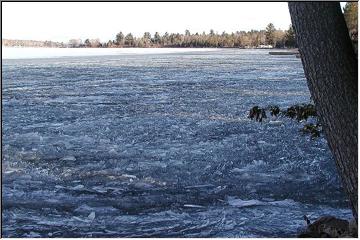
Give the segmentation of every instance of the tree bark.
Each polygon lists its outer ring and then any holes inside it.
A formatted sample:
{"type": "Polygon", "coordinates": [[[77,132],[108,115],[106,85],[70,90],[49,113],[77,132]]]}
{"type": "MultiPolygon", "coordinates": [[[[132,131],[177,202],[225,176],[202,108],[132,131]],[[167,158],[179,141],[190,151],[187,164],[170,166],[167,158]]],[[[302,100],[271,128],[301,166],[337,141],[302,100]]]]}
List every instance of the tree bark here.
{"type": "Polygon", "coordinates": [[[358,90],[357,81],[358,74],[357,61],[342,12],[338,2],[288,2],[292,23],[294,27],[297,41],[307,82],[328,142],[335,159],[338,171],[345,189],[350,200],[354,216],[357,222],[358,202],[358,173],[357,116],[358,103],[357,90],[358,90]]]}

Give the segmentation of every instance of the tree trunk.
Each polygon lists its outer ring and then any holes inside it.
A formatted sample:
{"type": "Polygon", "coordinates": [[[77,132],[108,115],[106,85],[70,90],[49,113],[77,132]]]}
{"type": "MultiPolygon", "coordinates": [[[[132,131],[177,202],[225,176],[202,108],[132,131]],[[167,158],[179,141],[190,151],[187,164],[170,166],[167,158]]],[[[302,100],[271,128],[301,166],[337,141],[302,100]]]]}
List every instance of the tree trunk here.
{"type": "Polygon", "coordinates": [[[305,74],[311,94],[317,109],[318,114],[331,150],[335,158],[337,168],[342,180],[345,189],[350,199],[354,216],[357,222],[358,198],[357,193],[358,175],[357,118],[357,76],[358,72],[357,67],[357,59],[355,55],[342,12],[338,2],[288,2],[292,23],[293,24],[305,74]]]}

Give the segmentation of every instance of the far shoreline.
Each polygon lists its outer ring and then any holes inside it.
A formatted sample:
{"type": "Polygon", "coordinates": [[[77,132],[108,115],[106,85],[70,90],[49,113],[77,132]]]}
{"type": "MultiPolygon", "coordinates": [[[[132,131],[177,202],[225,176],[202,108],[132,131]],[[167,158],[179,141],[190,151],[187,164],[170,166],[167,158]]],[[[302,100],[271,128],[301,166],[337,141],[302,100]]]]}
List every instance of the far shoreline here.
{"type": "Polygon", "coordinates": [[[2,45],[2,48],[15,48],[20,49],[24,48],[41,49],[229,49],[260,50],[285,50],[283,51],[290,50],[295,50],[298,48],[291,48],[261,47],[173,47],[169,46],[163,47],[126,47],[75,47],[55,47],[35,46],[10,46],[2,45]]]}

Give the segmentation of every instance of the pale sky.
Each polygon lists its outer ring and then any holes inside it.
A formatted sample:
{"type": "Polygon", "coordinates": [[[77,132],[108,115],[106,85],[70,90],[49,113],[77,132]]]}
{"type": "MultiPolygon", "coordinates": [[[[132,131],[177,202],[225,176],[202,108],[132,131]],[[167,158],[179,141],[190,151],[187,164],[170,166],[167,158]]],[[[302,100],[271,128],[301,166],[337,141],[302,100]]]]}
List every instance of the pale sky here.
{"type": "Polygon", "coordinates": [[[88,38],[100,38],[101,42],[114,39],[117,32],[121,31],[125,34],[130,32],[137,36],[142,36],[146,30],[153,35],[156,30],[161,34],[176,32],[183,33],[187,28],[192,33],[205,31],[207,34],[211,28],[216,32],[233,32],[241,30],[264,29],[268,23],[272,22],[277,29],[287,30],[291,22],[286,2],[254,3],[243,2],[231,3],[227,2],[221,3],[188,3],[184,2],[172,3],[119,3],[112,2],[96,3],[92,2],[82,3],[58,2],[54,3],[34,2],[29,3],[21,2],[2,2],[2,37],[9,39],[50,40],[67,42],[72,38],[80,38],[84,40],[88,38]]]}

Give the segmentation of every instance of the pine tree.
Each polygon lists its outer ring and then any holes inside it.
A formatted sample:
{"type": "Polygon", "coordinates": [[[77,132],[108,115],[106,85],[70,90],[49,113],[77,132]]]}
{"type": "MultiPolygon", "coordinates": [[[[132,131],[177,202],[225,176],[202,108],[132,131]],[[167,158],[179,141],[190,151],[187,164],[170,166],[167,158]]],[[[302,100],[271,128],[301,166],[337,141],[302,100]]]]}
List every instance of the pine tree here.
{"type": "Polygon", "coordinates": [[[159,33],[157,32],[155,32],[153,42],[156,44],[160,44],[161,42],[161,37],[159,33]]]}
{"type": "Polygon", "coordinates": [[[130,46],[130,47],[134,46],[134,38],[132,34],[130,33],[126,35],[124,43],[126,46],[130,46]]]}
{"type": "Polygon", "coordinates": [[[116,35],[116,39],[115,41],[117,45],[122,46],[124,43],[124,34],[121,32],[120,32],[116,35]]]}
{"type": "Polygon", "coordinates": [[[275,42],[275,32],[276,30],[273,24],[271,23],[269,23],[266,28],[266,34],[265,32],[266,38],[265,40],[266,44],[274,46],[275,42]]]}
{"type": "Polygon", "coordinates": [[[295,36],[295,32],[292,26],[293,25],[290,25],[288,30],[286,31],[285,36],[285,46],[289,48],[297,47],[295,36]]]}

